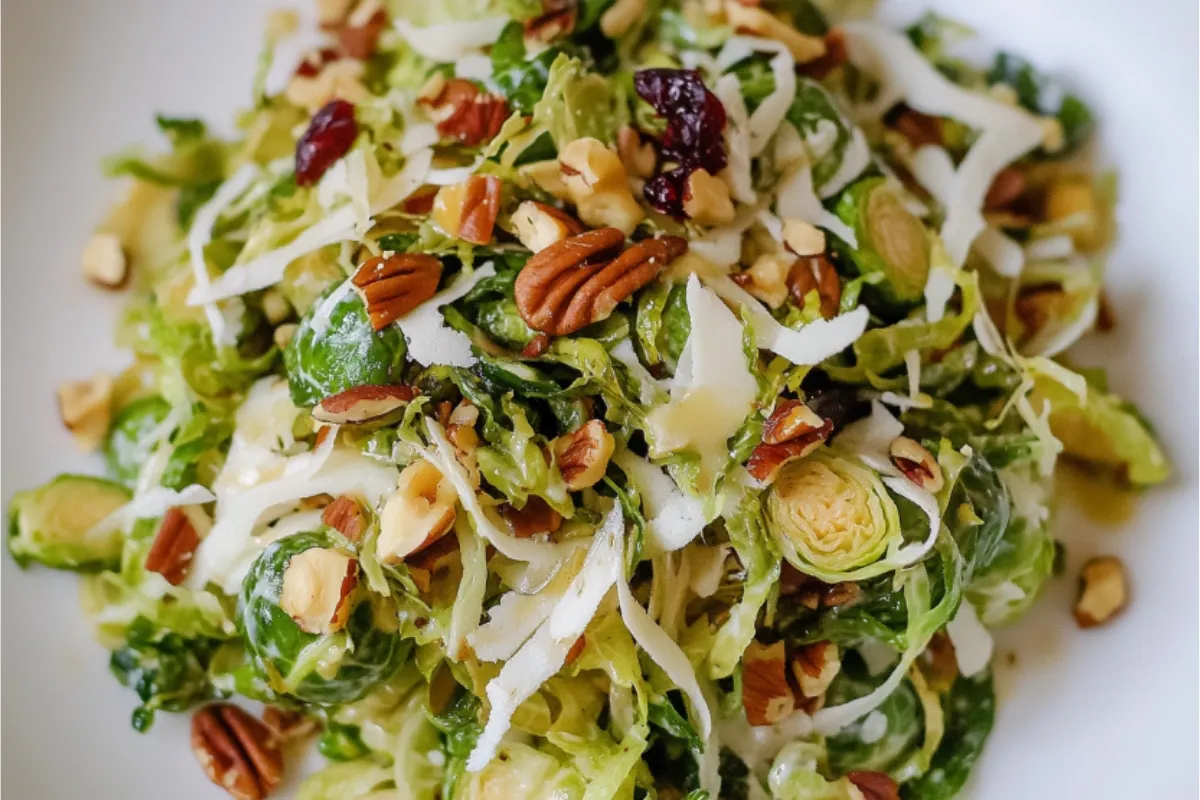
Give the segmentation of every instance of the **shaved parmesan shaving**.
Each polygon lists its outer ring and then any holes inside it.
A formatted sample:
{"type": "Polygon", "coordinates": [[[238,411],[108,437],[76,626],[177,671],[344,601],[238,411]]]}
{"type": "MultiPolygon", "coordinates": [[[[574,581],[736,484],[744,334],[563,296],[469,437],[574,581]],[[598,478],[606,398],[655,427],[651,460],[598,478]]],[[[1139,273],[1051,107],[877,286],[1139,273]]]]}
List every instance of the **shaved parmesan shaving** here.
{"type": "Polygon", "coordinates": [[[909,163],[909,168],[915,178],[933,197],[936,201],[944,206],[949,200],[954,188],[955,174],[954,162],[946,149],[936,145],[924,145],[916,150],[909,163]]]}
{"type": "Polygon", "coordinates": [[[394,25],[407,43],[419,54],[437,63],[450,63],[496,42],[508,21],[508,17],[488,17],[476,20],[448,22],[418,28],[403,17],[396,17],[394,25]]]}
{"type": "Polygon", "coordinates": [[[904,360],[906,367],[909,394],[912,399],[916,400],[920,392],[921,362],[919,350],[909,350],[904,355],[904,360]]]}
{"type": "Polygon", "coordinates": [[[918,654],[918,648],[913,648],[906,652],[897,665],[881,685],[869,693],[848,702],[835,706],[822,708],[812,715],[812,725],[814,730],[821,735],[830,736],[879,707],[895,690],[904,678],[911,664],[918,654]]]}
{"type": "Polygon", "coordinates": [[[488,682],[485,691],[491,707],[485,727],[467,761],[466,769],[472,773],[483,769],[494,756],[502,738],[511,726],[512,717],[518,707],[564,666],[569,651],[594,616],[604,596],[617,580],[621,564],[621,545],[624,523],[619,503],[615,505],[594,537],[581,570],[568,587],[563,599],[550,616],[503,667],[497,677],[488,682]]]}
{"type": "Polygon", "coordinates": [[[981,211],[984,198],[996,174],[1004,167],[1042,142],[1042,128],[1037,119],[1023,110],[966,90],[952,83],[918,52],[907,37],[871,23],[855,22],[843,26],[849,53],[854,61],[863,65],[882,82],[877,97],[870,105],[871,114],[878,117],[901,99],[916,110],[930,115],[951,117],[979,130],[980,136],[960,164],[942,202],[946,214],[941,233],[952,264],[961,266],[973,241],[985,226],[981,211]]]}
{"type": "Polygon", "coordinates": [[[164,487],[156,487],[140,494],[128,503],[116,509],[90,528],[84,535],[84,539],[102,538],[118,531],[124,530],[136,520],[163,516],[170,508],[207,503],[215,499],[214,495],[207,489],[197,484],[193,484],[181,490],[171,490],[164,487]]]}
{"type": "Polygon", "coordinates": [[[835,215],[825,209],[814,190],[810,165],[804,160],[798,164],[779,185],[776,196],[776,210],[780,217],[799,219],[829,231],[853,247],[857,246],[856,234],[835,215]]]}
{"type": "Polygon", "coordinates": [[[499,528],[484,511],[474,490],[464,467],[458,462],[455,449],[446,438],[443,428],[435,419],[426,418],[426,429],[434,445],[434,450],[420,449],[420,453],[423,458],[437,468],[454,486],[459,502],[470,516],[476,531],[506,557],[518,561],[543,563],[556,562],[569,553],[575,545],[544,543],[529,539],[520,539],[499,528]]]}
{"type": "Polygon", "coordinates": [[[440,138],[433,123],[407,122],[400,143],[400,152],[407,157],[421,150],[431,148],[439,142],[440,138]]]}
{"type": "Polygon", "coordinates": [[[888,555],[887,560],[901,567],[910,565],[924,557],[934,546],[941,527],[940,512],[936,498],[929,492],[917,486],[906,478],[886,476],[882,479],[887,488],[916,505],[922,510],[928,519],[929,531],[925,539],[920,542],[912,542],[899,547],[895,552],[888,555]]]}
{"type": "Polygon", "coordinates": [[[1076,254],[1074,241],[1069,234],[1059,234],[1044,238],[1031,240],[1024,245],[1024,257],[1030,261],[1050,261],[1068,259],[1076,254]]]}
{"type": "Polygon", "coordinates": [[[689,253],[698,255],[715,265],[728,269],[740,260],[743,234],[752,225],[756,218],[754,214],[742,213],[734,223],[707,231],[704,236],[691,241],[689,245],[689,253]]]}
{"type": "Polygon", "coordinates": [[[432,163],[432,150],[424,147],[409,154],[402,169],[389,179],[381,179],[377,189],[373,192],[369,210],[372,215],[378,214],[395,206],[406,199],[424,183],[432,163]]]}
{"type": "Polygon", "coordinates": [[[693,666],[677,643],[669,637],[663,629],[654,623],[646,611],[636,600],[624,580],[617,580],[617,586],[619,602],[622,618],[633,637],[648,655],[666,674],[673,684],[679,688],[689,700],[693,712],[700,723],[698,727],[701,738],[708,739],[712,730],[712,716],[695,674],[693,666]]]}
{"type": "Polygon", "coordinates": [[[749,119],[750,155],[756,156],[760,155],[783,121],[794,98],[796,89],[795,60],[785,45],[775,40],[741,36],[729,37],[717,58],[717,63],[722,69],[726,69],[753,52],[775,53],[770,62],[774,81],[774,91],[762,100],[749,119]]]}
{"type": "Polygon", "coordinates": [[[953,645],[959,672],[966,677],[971,677],[983,671],[991,660],[994,649],[994,642],[992,636],[983,625],[971,603],[964,601],[959,607],[954,618],[946,625],[946,631],[953,645]]]}
{"type": "Polygon", "coordinates": [[[1017,242],[994,227],[986,227],[973,242],[974,250],[983,257],[998,275],[1009,278],[1018,278],[1023,270],[1027,253],[1017,242]]]}
{"type": "MultiPolygon", "coordinates": [[[[221,213],[248,188],[258,175],[258,168],[253,164],[245,164],[220,186],[209,201],[196,211],[193,223],[188,234],[188,246],[189,258],[195,282],[193,293],[209,291],[211,284],[207,265],[204,255],[204,249],[211,241],[213,228],[221,213]]],[[[211,329],[214,343],[218,345],[235,343],[236,337],[231,337],[221,313],[215,304],[215,300],[207,300],[200,303],[191,302],[191,296],[188,301],[193,305],[202,305],[211,329]]]]}
{"type": "Polygon", "coordinates": [[[305,230],[290,243],[243,264],[233,266],[208,286],[197,285],[188,294],[188,304],[192,306],[202,305],[268,287],[280,281],[288,265],[300,257],[329,245],[355,238],[356,216],[353,208],[346,205],[305,230]]]}
{"type": "Polygon", "coordinates": [[[462,297],[480,281],[495,274],[492,262],[487,262],[469,275],[461,273],[453,283],[395,322],[408,340],[408,356],[424,366],[441,365],[459,367],[469,367],[475,363],[469,337],[447,325],[440,309],[462,297]]]}
{"type": "Polygon", "coordinates": [[[837,448],[862,461],[867,466],[886,475],[899,475],[891,461],[889,453],[891,444],[895,439],[903,434],[904,427],[878,400],[872,402],[869,416],[846,425],[835,437],[834,442],[837,448]]]}
{"type": "Polygon", "coordinates": [[[503,595],[498,603],[489,610],[489,621],[476,629],[467,639],[478,658],[483,661],[492,662],[509,659],[549,616],[551,612],[562,596],[562,592],[553,590],[548,587],[535,594],[525,595],[512,590],[503,595]]]}
{"type": "Polygon", "coordinates": [[[484,155],[480,154],[470,165],[455,167],[431,169],[425,179],[426,184],[438,186],[446,186],[464,182],[475,173],[484,160],[484,155]]]}
{"type": "Polygon", "coordinates": [[[840,192],[860,175],[871,163],[872,159],[870,149],[862,130],[855,126],[851,133],[851,141],[844,152],[837,170],[823,184],[820,191],[821,198],[828,198],[832,197],[840,192]]]}
{"type": "Polygon", "coordinates": [[[475,80],[485,82],[491,79],[493,70],[491,59],[487,56],[480,52],[470,52],[457,59],[455,63],[455,77],[475,80]]]}
{"type": "Polygon", "coordinates": [[[866,306],[860,306],[852,311],[827,320],[823,319],[816,320],[798,329],[787,328],[780,323],[751,295],[726,276],[706,275],[705,280],[709,287],[725,300],[745,308],[749,315],[758,346],[782,356],[797,365],[814,365],[852,345],[865,331],[869,318],[869,311],[866,306]]]}
{"type": "Polygon", "coordinates": [[[726,74],[717,81],[714,92],[725,108],[727,120],[724,134],[727,156],[727,167],[718,175],[729,185],[732,198],[743,203],[754,203],[758,199],[752,183],[750,145],[748,116],[737,76],[726,74]]]}
{"type": "Polygon", "coordinates": [[[694,274],[689,276],[686,293],[690,318],[704,322],[693,326],[679,361],[669,403],[654,409],[647,415],[652,457],[683,449],[692,450],[700,456],[701,466],[698,482],[706,489],[728,456],[726,441],[735,434],[752,409],[757,392],[757,381],[747,365],[742,345],[743,326],[733,314],[694,274]]]}
{"type": "Polygon", "coordinates": [[[702,545],[697,543],[684,550],[684,556],[689,566],[689,587],[699,598],[706,598],[716,594],[725,572],[725,563],[731,548],[729,544],[720,544],[713,546],[702,545]]]}
{"type": "Polygon", "coordinates": [[[641,496],[647,523],[646,532],[652,551],[669,552],[679,549],[694,539],[706,524],[702,501],[683,492],[669,475],[661,468],[627,450],[623,451],[613,458],[627,474],[641,496]]]}
{"type": "Polygon", "coordinates": [[[930,270],[924,290],[924,296],[926,303],[926,320],[932,323],[940,321],[944,316],[946,306],[956,287],[955,276],[955,271],[941,265],[933,265],[930,270]]]}

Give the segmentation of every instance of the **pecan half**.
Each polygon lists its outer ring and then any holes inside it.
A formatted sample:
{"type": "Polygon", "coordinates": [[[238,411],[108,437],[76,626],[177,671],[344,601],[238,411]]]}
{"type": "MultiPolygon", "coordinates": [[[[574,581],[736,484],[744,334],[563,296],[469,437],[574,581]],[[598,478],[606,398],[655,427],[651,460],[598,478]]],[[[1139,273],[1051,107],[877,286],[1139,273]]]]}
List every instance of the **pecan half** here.
{"type": "Polygon", "coordinates": [[[145,570],[162,575],[170,584],[178,586],[186,577],[190,569],[193,557],[200,542],[198,534],[184,511],[177,507],[171,507],[164,516],[145,560],[145,570]]]}
{"type": "Polygon", "coordinates": [[[576,491],[595,485],[604,475],[615,446],[615,439],[606,429],[602,421],[593,419],[569,434],[557,438],[550,444],[557,464],[570,491],[576,491]]]}
{"type": "Polygon", "coordinates": [[[900,800],[899,789],[895,781],[883,772],[853,771],[847,773],[845,777],[859,792],[863,800],[900,800]]]}
{"type": "Polygon", "coordinates": [[[820,311],[823,318],[830,319],[837,315],[841,299],[841,286],[840,279],[831,261],[824,254],[810,257],[801,257],[793,265],[788,275],[788,289],[794,301],[802,307],[807,294],[815,289],[820,300],[820,311]]]}
{"type": "Polygon", "coordinates": [[[629,247],[618,255],[617,250],[624,241],[624,235],[617,228],[599,228],[550,245],[531,258],[517,276],[513,294],[521,316],[534,329],[552,335],[567,335],[608,317],[619,303],[650,282],[672,261],[687,251],[687,242],[679,237],[666,236],[645,240],[629,247]]]}
{"type": "Polygon", "coordinates": [[[499,131],[508,115],[507,101],[503,97],[483,92],[470,80],[454,78],[446,81],[437,94],[418,101],[430,108],[430,115],[436,123],[437,132],[443,137],[454,139],[467,146],[476,146],[492,139],[499,131]]]}
{"type": "Polygon", "coordinates": [[[360,266],[352,278],[352,284],[363,299],[373,330],[381,330],[417,307],[436,293],[442,270],[442,264],[436,257],[426,254],[404,253],[370,258],[360,266]]]}
{"type": "Polygon", "coordinates": [[[419,393],[412,387],[401,385],[362,385],[324,399],[312,409],[312,417],[319,422],[331,424],[359,424],[379,419],[401,408],[413,399],[419,393]]]}
{"type": "Polygon", "coordinates": [[[341,495],[324,509],[322,516],[322,520],[324,524],[336,530],[352,542],[359,542],[367,527],[367,517],[362,505],[357,499],[348,495],[341,495]]]}
{"type": "Polygon", "coordinates": [[[747,471],[762,484],[769,484],[787,462],[808,455],[823,444],[833,432],[832,420],[822,418],[798,400],[787,400],[779,403],[765,424],[762,442],[754,448],[747,463],[747,471]]]}
{"type": "Polygon", "coordinates": [[[231,704],[217,703],[205,707],[195,714],[192,721],[191,742],[193,752],[209,779],[238,800],[261,800],[271,794],[280,783],[283,773],[283,761],[281,751],[275,736],[267,726],[240,708],[231,704]]]}
{"type": "Polygon", "coordinates": [[[523,508],[519,509],[507,504],[501,507],[501,514],[510,527],[514,536],[521,538],[527,538],[542,533],[555,533],[562,525],[562,516],[540,497],[530,496],[523,508]]]}

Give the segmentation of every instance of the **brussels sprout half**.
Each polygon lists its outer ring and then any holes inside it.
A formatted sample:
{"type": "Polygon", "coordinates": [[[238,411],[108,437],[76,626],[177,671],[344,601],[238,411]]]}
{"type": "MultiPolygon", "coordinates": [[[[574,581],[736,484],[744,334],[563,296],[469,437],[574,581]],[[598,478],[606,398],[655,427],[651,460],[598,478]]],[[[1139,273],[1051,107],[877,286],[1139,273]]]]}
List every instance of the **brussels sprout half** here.
{"type": "Polygon", "coordinates": [[[767,510],[784,555],[798,570],[837,574],[868,564],[880,559],[891,540],[900,534],[899,511],[879,478],[872,470],[827,452],[819,451],[801,460],[792,462],[783,468],[769,492],[767,510]]]}
{"type": "Polygon", "coordinates": [[[885,304],[903,308],[913,305],[922,298],[930,267],[931,249],[929,237],[924,226],[916,216],[906,209],[882,178],[870,178],[856,183],[843,193],[836,206],[837,216],[854,230],[858,247],[852,248],[836,239],[843,254],[861,276],[878,275],[884,279],[864,290],[885,304]]]}
{"type": "Polygon", "coordinates": [[[409,655],[412,643],[401,639],[396,628],[394,611],[383,600],[358,586],[349,597],[347,615],[343,629],[331,634],[308,633],[280,605],[286,571],[294,557],[313,548],[339,550],[339,543],[328,533],[312,532],[292,535],[270,544],[254,562],[243,583],[238,606],[238,618],[250,658],[256,670],[274,690],[307,702],[333,704],[354,701],[391,676],[409,655]]]}
{"type": "Polygon", "coordinates": [[[31,560],[53,568],[87,571],[115,568],[119,565],[122,548],[122,534],[119,528],[98,534],[92,533],[93,526],[130,501],[130,492],[120,484],[106,479],[80,475],[65,474],[58,476],[42,487],[14,494],[9,507],[8,547],[15,560],[24,568],[31,560]]]}
{"type": "Polygon", "coordinates": [[[377,332],[373,329],[362,301],[356,292],[343,287],[337,287],[310,307],[284,351],[284,360],[292,398],[297,406],[311,407],[322,399],[361,385],[383,385],[401,382],[407,348],[403,333],[393,326],[377,332]]]}
{"type": "Polygon", "coordinates": [[[105,455],[110,474],[117,480],[130,486],[134,483],[149,453],[145,438],[161,424],[170,412],[170,405],[161,397],[156,395],[138,399],[128,405],[118,413],[110,428],[105,448],[105,455]]]}

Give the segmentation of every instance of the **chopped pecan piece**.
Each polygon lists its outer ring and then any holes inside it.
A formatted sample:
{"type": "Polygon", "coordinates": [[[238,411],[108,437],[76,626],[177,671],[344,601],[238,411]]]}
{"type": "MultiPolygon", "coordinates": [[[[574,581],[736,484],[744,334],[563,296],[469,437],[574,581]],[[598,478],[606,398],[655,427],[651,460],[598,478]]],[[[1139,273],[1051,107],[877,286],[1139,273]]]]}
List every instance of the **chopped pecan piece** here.
{"type": "Polygon", "coordinates": [[[322,519],[324,524],[336,530],[352,542],[359,542],[366,529],[368,521],[362,505],[358,500],[349,495],[342,495],[324,508],[322,519]]]}
{"type": "Polygon", "coordinates": [[[453,566],[458,557],[459,544],[456,536],[443,536],[432,544],[414,554],[406,560],[410,575],[421,593],[429,593],[433,579],[453,566]]]}
{"type": "Polygon", "coordinates": [[[580,635],[568,650],[565,661],[565,665],[571,665],[580,655],[586,645],[586,635],[580,635]]]}
{"type": "Polygon", "coordinates": [[[1015,202],[1024,192],[1027,186],[1027,182],[1023,172],[1019,169],[1010,166],[1003,169],[995,176],[985,196],[984,209],[990,211],[1005,209],[1015,202]]]}
{"type": "Polygon", "coordinates": [[[841,298],[841,286],[840,279],[831,261],[823,254],[810,257],[801,257],[793,265],[788,275],[788,287],[793,300],[802,307],[807,293],[816,290],[820,301],[820,311],[823,318],[830,319],[838,314],[841,298]]]}
{"type": "Polygon", "coordinates": [[[797,66],[797,71],[803,75],[818,80],[822,79],[835,69],[846,63],[849,59],[843,32],[838,28],[833,28],[827,32],[823,38],[826,50],[825,54],[814,60],[797,66]]]}
{"type": "Polygon", "coordinates": [[[324,399],[312,409],[312,417],[319,422],[338,425],[345,424],[359,424],[377,420],[403,407],[416,396],[417,390],[412,387],[401,385],[362,385],[324,399]]]}
{"type": "Polygon", "coordinates": [[[494,227],[500,208],[502,185],[497,176],[472,175],[467,181],[442,188],[435,197],[432,214],[434,220],[450,235],[478,245],[487,245],[491,240],[494,227]]]}
{"type": "Polygon", "coordinates": [[[217,703],[205,707],[195,714],[192,721],[191,742],[193,752],[210,780],[238,800],[263,800],[277,788],[283,776],[283,760],[278,741],[269,728],[240,708],[231,704],[217,703]]]}
{"type": "Polygon", "coordinates": [[[184,511],[178,507],[171,507],[164,516],[145,560],[145,570],[162,575],[171,584],[177,586],[183,582],[189,572],[193,558],[200,541],[197,532],[184,511]]]}
{"type": "Polygon", "coordinates": [[[435,121],[438,134],[444,137],[454,139],[470,148],[491,140],[499,131],[508,115],[507,101],[503,97],[483,92],[471,81],[454,77],[440,86],[440,91],[432,97],[424,97],[419,101],[430,108],[430,115],[435,121]]]}
{"type": "Polygon", "coordinates": [[[742,698],[747,720],[751,726],[772,725],[791,715],[795,708],[795,698],[787,679],[785,646],[782,640],[768,646],[752,640],[743,655],[742,688],[742,698]]]}
{"type": "Polygon", "coordinates": [[[752,452],[747,464],[747,471],[762,484],[769,484],[787,462],[808,455],[823,444],[833,432],[832,420],[820,418],[799,400],[785,400],[777,406],[764,426],[763,440],[752,452]]]}
{"type": "Polygon", "coordinates": [[[615,228],[599,228],[550,245],[529,260],[518,275],[514,289],[515,300],[522,318],[534,329],[552,335],[567,335],[608,317],[619,303],[650,282],[674,259],[686,252],[686,241],[677,237],[667,236],[646,240],[631,246],[617,256],[625,235],[615,228]]]}
{"type": "Polygon", "coordinates": [[[862,800],[900,800],[899,790],[898,786],[892,778],[883,772],[859,771],[847,772],[845,777],[858,791],[862,800]]]}
{"type": "Polygon", "coordinates": [[[516,537],[527,538],[542,533],[555,533],[562,525],[562,516],[540,497],[530,496],[523,508],[519,509],[507,504],[501,507],[501,513],[516,537]]]}
{"type": "Polygon", "coordinates": [[[941,119],[917,111],[904,105],[892,120],[892,126],[907,139],[914,149],[927,145],[941,145],[943,140],[941,119]]]}
{"type": "Polygon", "coordinates": [[[929,451],[917,442],[906,437],[898,437],[890,444],[889,453],[892,463],[914,484],[931,493],[937,493],[944,484],[943,474],[937,461],[929,451]]]}
{"type": "Polygon", "coordinates": [[[542,14],[524,22],[524,38],[528,41],[544,44],[549,43],[572,32],[576,24],[578,13],[576,0],[542,0],[542,14]]]}
{"type": "Polygon", "coordinates": [[[551,444],[557,464],[570,491],[577,491],[594,485],[603,477],[615,446],[615,440],[600,420],[591,420],[571,433],[557,438],[551,444]]]}
{"type": "Polygon", "coordinates": [[[352,284],[363,299],[373,328],[380,331],[436,294],[442,271],[441,261],[429,254],[403,253],[386,256],[376,256],[363,263],[352,277],[352,284]]]}

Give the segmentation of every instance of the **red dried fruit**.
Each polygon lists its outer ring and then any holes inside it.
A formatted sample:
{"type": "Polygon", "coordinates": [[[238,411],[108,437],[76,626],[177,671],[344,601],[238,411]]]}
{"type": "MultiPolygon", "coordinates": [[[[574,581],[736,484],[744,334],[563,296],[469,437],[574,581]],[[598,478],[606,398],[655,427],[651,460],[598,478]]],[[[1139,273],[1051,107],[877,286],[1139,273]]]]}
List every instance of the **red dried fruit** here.
{"type": "Polygon", "coordinates": [[[332,100],[320,109],[313,117],[308,127],[297,143],[296,154],[295,179],[298,186],[310,186],[316,183],[329,168],[349,150],[358,134],[353,105],[343,100],[332,100]]]}
{"type": "Polygon", "coordinates": [[[647,201],[659,211],[678,217],[683,216],[682,204],[687,177],[696,169],[702,168],[715,175],[726,166],[726,157],[722,136],[726,121],[726,113],[722,103],[704,84],[700,74],[694,70],[658,68],[639,71],[634,78],[636,92],[669,121],[661,142],[661,150],[664,160],[677,162],[679,166],[656,177],[645,185],[644,194],[647,201]]]}

